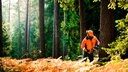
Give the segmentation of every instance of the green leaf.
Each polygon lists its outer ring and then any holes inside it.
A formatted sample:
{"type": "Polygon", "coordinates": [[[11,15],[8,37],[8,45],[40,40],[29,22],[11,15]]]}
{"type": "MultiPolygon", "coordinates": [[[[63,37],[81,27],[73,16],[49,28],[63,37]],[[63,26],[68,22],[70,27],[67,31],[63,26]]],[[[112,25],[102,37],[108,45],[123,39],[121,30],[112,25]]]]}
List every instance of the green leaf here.
{"type": "Polygon", "coordinates": [[[128,7],[128,4],[126,4],[123,6],[124,8],[125,11],[128,7]]]}

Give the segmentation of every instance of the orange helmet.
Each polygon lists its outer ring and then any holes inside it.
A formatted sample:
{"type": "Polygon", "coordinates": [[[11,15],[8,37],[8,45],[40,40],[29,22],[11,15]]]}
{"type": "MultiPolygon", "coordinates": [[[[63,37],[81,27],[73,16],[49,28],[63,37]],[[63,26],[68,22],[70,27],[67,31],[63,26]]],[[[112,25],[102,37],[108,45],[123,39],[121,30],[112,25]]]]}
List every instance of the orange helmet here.
{"type": "Polygon", "coordinates": [[[92,30],[88,30],[87,33],[88,36],[94,36],[94,34],[92,30]]]}

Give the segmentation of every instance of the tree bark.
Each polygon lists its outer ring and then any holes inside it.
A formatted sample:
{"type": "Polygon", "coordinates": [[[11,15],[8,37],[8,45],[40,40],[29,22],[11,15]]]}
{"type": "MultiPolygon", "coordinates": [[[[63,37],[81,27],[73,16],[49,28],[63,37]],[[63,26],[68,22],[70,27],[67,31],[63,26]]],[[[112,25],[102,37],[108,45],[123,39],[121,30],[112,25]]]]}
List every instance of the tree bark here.
{"type": "MultiPolygon", "coordinates": [[[[11,0],[7,0],[9,1],[8,8],[8,21],[10,24],[10,8],[11,0]]],[[[9,30],[10,30],[10,29],[9,28],[9,30]]]]}
{"type": "MultiPolygon", "coordinates": [[[[85,20],[85,16],[84,16],[84,8],[86,7],[84,6],[84,0],[79,0],[79,15],[80,15],[80,44],[84,38],[86,34],[86,25],[84,20],[85,20]]],[[[82,50],[81,50],[81,54],[82,54],[82,50]]],[[[81,49],[81,48],[80,48],[81,49]]]]}
{"type": "Polygon", "coordinates": [[[84,19],[85,21],[84,11],[84,7],[85,9],[84,4],[84,0],[79,0],[79,9],[80,21],[80,41],[81,43],[84,37],[85,37],[86,31],[86,25],[84,19]]]}
{"type": "MultiPolygon", "coordinates": [[[[108,47],[108,44],[112,42],[114,38],[113,39],[114,35],[114,25],[113,14],[113,10],[107,8],[109,7],[107,7],[109,3],[109,0],[101,0],[101,4],[100,17],[100,42],[101,42],[100,46],[103,47],[108,47]]],[[[102,58],[106,56],[108,55],[104,52],[106,51],[103,51],[101,48],[99,52],[99,57],[102,58]]]]}
{"type": "Polygon", "coordinates": [[[26,20],[25,33],[25,47],[24,51],[25,53],[25,57],[28,57],[29,53],[29,42],[30,44],[29,39],[29,35],[30,31],[29,33],[30,30],[29,17],[28,13],[29,15],[29,0],[27,0],[27,4],[26,13],[26,20]]]}
{"type": "Polygon", "coordinates": [[[1,0],[0,1],[0,57],[1,57],[5,56],[3,54],[3,48],[2,35],[2,4],[1,0]]]}
{"type": "Polygon", "coordinates": [[[53,25],[54,28],[53,33],[54,31],[53,36],[54,41],[53,39],[54,43],[53,49],[55,50],[53,50],[54,54],[53,56],[56,58],[57,58],[61,55],[59,54],[60,50],[60,35],[59,31],[60,27],[59,16],[59,5],[58,0],[54,0],[54,27],[53,25]]]}
{"type": "Polygon", "coordinates": [[[22,47],[21,42],[21,38],[22,40],[21,36],[20,23],[20,0],[18,0],[18,21],[19,25],[18,23],[18,29],[19,35],[18,44],[19,54],[19,58],[21,58],[22,52],[21,45],[22,47]]]}
{"type": "MultiPolygon", "coordinates": [[[[67,46],[64,42],[63,40],[63,56],[62,57],[64,61],[64,59],[67,54],[67,46]]],[[[66,13],[68,12],[64,11],[64,23],[66,26],[67,21],[66,23],[66,13]]],[[[65,36],[65,35],[64,34],[64,36],[65,36]]]]}
{"type": "Polygon", "coordinates": [[[40,45],[41,53],[41,57],[45,57],[45,42],[44,29],[44,0],[39,0],[39,9],[40,19],[39,17],[40,21],[40,45]]]}

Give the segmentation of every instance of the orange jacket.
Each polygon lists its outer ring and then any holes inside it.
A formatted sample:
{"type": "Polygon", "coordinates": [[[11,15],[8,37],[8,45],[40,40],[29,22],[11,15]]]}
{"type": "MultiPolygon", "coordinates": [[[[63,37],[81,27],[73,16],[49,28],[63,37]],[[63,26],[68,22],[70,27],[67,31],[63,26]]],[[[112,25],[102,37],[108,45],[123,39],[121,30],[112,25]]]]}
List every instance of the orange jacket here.
{"type": "Polygon", "coordinates": [[[90,50],[94,50],[92,49],[96,46],[95,45],[100,43],[98,39],[94,36],[93,36],[92,40],[88,39],[85,37],[82,42],[81,47],[83,50],[85,48],[85,49],[90,50]],[[86,46],[86,48],[85,47],[86,46]]]}

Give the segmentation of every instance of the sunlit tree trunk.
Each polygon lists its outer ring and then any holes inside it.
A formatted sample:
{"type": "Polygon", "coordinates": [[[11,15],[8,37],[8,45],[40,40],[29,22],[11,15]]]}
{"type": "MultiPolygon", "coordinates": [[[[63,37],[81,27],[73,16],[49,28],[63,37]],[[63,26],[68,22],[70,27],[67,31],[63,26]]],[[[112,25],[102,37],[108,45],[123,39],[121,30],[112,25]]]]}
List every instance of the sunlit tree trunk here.
{"type": "Polygon", "coordinates": [[[21,58],[22,52],[21,45],[22,47],[21,42],[22,39],[21,36],[20,23],[20,0],[18,0],[18,21],[19,25],[18,23],[18,29],[19,35],[18,44],[19,54],[19,58],[21,58]]]}
{"type": "Polygon", "coordinates": [[[10,24],[10,8],[11,0],[8,0],[9,4],[8,2],[8,21],[10,24]]]}
{"type": "MultiPolygon", "coordinates": [[[[64,61],[64,57],[66,56],[67,52],[67,47],[66,42],[65,44],[63,40],[63,57],[62,55],[64,61]]],[[[64,11],[64,22],[66,26],[66,13],[68,12],[64,11]]],[[[64,34],[64,36],[65,36],[65,35],[64,34]]]]}
{"type": "Polygon", "coordinates": [[[54,55],[52,55],[56,58],[57,58],[61,55],[59,54],[60,50],[60,35],[59,31],[60,27],[59,14],[59,5],[58,0],[54,0],[54,24],[53,29],[54,27],[53,32],[54,32],[53,35],[53,43],[54,41],[53,48],[54,50],[53,51],[54,55]]]}
{"type": "MultiPolygon", "coordinates": [[[[113,39],[114,35],[114,25],[113,14],[113,10],[109,9],[108,8],[109,0],[101,0],[101,4],[100,17],[100,42],[101,42],[100,46],[103,47],[108,47],[108,44],[112,42],[114,38],[113,39]]],[[[105,53],[106,52],[100,49],[99,53],[99,57],[102,58],[106,56],[108,55],[105,53]]]]}
{"type": "Polygon", "coordinates": [[[40,16],[39,14],[40,24],[40,45],[41,53],[41,57],[45,57],[45,42],[44,29],[44,0],[39,0],[39,12],[40,16]]]}
{"type": "Polygon", "coordinates": [[[7,21],[9,24],[7,27],[7,29],[9,32],[10,35],[10,28],[11,30],[10,25],[11,27],[10,22],[10,12],[11,0],[8,0],[8,14],[7,21]]]}
{"type": "Polygon", "coordinates": [[[5,56],[3,55],[3,51],[2,38],[2,4],[1,0],[0,1],[0,57],[1,57],[5,56]]]}
{"type": "Polygon", "coordinates": [[[24,57],[28,57],[29,53],[29,42],[30,44],[29,39],[30,41],[29,36],[30,31],[29,33],[30,30],[29,17],[28,13],[29,15],[29,0],[27,0],[26,15],[26,20],[25,33],[25,47],[24,51],[26,56],[24,57]]]}

